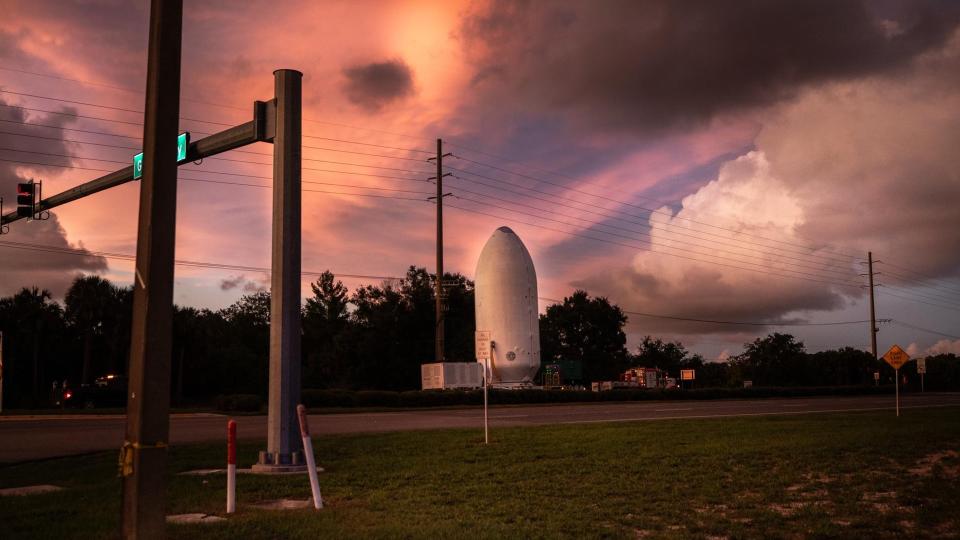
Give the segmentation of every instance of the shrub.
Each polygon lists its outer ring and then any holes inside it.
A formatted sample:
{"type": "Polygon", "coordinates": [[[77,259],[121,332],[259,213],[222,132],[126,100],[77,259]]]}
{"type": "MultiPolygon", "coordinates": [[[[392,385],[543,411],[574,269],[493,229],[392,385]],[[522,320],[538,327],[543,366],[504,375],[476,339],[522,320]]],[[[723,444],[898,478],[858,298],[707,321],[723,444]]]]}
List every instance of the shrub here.
{"type": "MultiPolygon", "coordinates": [[[[771,398],[780,397],[797,397],[827,395],[866,395],[892,393],[892,386],[847,386],[843,387],[772,387],[669,389],[620,388],[609,391],[519,389],[515,390],[490,389],[490,404],[580,403],[589,402],[662,401],[771,398]]],[[[432,407],[466,405],[479,405],[483,403],[483,390],[432,390],[396,392],[386,391],[313,390],[309,389],[302,392],[302,402],[309,407],[432,407]]]]}
{"type": "Polygon", "coordinates": [[[234,394],[230,395],[219,395],[215,400],[215,409],[227,412],[235,411],[240,412],[256,412],[260,411],[262,404],[261,398],[257,395],[253,394],[234,394]]]}

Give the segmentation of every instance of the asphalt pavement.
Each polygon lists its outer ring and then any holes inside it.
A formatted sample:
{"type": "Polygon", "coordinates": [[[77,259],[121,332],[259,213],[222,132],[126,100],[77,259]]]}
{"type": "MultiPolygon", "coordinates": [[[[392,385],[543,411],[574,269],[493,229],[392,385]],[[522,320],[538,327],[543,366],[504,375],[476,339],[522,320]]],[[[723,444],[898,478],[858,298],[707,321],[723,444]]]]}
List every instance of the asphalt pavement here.
{"type": "MultiPolygon", "coordinates": [[[[511,426],[669,420],[700,418],[847,412],[887,410],[894,414],[894,396],[858,396],[854,397],[819,397],[780,399],[596,403],[493,407],[490,411],[490,428],[511,426]]],[[[0,416],[0,463],[40,459],[120,448],[123,441],[126,421],[123,415],[76,415],[0,416]]],[[[313,435],[421,430],[472,427],[482,430],[482,407],[459,409],[429,409],[311,415],[309,420],[313,435]]],[[[227,415],[198,413],[194,414],[172,414],[171,419],[171,445],[202,442],[224,441],[227,415]]],[[[900,412],[905,418],[922,412],[917,410],[928,407],[960,407],[960,393],[928,393],[903,395],[900,412]]],[[[237,418],[239,439],[264,439],[266,434],[266,416],[242,416],[237,418]]]]}

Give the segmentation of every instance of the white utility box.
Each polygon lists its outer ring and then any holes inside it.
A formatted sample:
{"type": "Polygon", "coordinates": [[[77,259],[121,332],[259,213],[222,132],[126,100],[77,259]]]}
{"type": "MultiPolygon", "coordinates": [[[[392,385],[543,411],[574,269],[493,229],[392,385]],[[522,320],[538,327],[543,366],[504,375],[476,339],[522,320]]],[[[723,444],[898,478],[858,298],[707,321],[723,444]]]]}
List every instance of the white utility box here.
{"type": "Polygon", "coordinates": [[[446,363],[438,363],[422,364],[421,369],[422,389],[482,388],[483,382],[483,365],[478,362],[448,362],[446,363]]]}

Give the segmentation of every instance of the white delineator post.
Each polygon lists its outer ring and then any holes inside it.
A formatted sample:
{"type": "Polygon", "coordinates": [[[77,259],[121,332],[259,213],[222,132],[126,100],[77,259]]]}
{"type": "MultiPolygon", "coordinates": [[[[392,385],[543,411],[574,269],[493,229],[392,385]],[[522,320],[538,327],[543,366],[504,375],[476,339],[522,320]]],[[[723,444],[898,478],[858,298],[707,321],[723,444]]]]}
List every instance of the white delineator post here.
{"type": "Polygon", "coordinates": [[[315,462],[311,439],[309,433],[305,407],[301,403],[297,407],[297,412],[302,440],[305,460],[310,481],[314,506],[317,509],[321,509],[323,506],[318,477],[317,468],[315,462]]]}
{"type": "Polygon", "coordinates": [[[895,368],[895,389],[896,411],[896,416],[899,417],[900,404],[899,389],[899,368],[895,368]]]}
{"type": "Polygon", "coordinates": [[[488,377],[489,365],[489,358],[485,361],[483,382],[484,386],[484,422],[485,444],[489,444],[488,415],[488,395],[489,381],[488,377]]]}
{"type": "Polygon", "coordinates": [[[227,424],[227,434],[228,438],[227,447],[227,489],[226,510],[227,514],[236,512],[236,422],[230,419],[227,424]]]}

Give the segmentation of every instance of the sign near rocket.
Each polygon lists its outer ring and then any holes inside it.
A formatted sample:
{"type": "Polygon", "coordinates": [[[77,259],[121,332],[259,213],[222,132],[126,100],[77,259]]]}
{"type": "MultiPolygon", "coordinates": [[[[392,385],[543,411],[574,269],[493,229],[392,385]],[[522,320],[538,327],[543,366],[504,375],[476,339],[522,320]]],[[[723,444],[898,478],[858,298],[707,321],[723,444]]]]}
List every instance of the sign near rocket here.
{"type": "Polygon", "coordinates": [[[475,275],[476,328],[489,331],[491,372],[491,384],[505,386],[521,386],[531,384],[540,366],[540,350],[537,282],[535,269],[529,253],[520,238],[508,227],[499,227],[484,246],[479,258],[475,275]]]}

